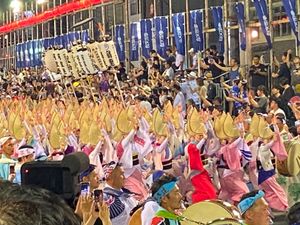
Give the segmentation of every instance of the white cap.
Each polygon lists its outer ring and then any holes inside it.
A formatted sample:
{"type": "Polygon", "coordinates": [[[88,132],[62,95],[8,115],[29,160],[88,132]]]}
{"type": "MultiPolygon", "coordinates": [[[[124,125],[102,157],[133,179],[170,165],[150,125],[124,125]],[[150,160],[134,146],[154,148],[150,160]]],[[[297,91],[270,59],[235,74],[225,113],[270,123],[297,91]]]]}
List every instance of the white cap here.
{"type": "Polygon", "coordinates": [[[11,138],[9,135],[8,137],[4,137],[0,138],[0,146],[4,145],[10,138],[11,140],[11,138]]]}
{"type": "Polygon", "coordinates": [[[197,76],[196,72],[193,71],[189,73],[188,76],[190,78],[197,78],[197,76]]]}
{"type": "Polygon", "coordinates": [[[17,158],[19,158],[27,156],[35,153],[34,149],[33,148],[33,147],[26,145],[25,146],[21,146],[17,151],[16,154],[17,152],[17,158]]]}

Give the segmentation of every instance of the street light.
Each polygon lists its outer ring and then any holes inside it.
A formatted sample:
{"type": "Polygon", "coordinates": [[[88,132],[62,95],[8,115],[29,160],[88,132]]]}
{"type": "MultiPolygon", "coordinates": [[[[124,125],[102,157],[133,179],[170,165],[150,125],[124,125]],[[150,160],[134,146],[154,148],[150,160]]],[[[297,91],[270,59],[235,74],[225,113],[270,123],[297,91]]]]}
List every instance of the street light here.
{"type": "Polygon", "coordinates": [[[49,1],[47,0],[36,0],[37,4],[44,4],[45,3],[49,1]]]}
{"type": "Polygon", "coordinates": [[[251,31],[251,38],[253,39],[257,39],[259,35],[258,29],[253,28],[251,31]]]}
{"type": "Polygon", "coordinates": [[[13,13],[19,13],[21,11],[22,7],[22,2],[19,0],[12,0],[10,6],[13,10],[13,13]]]}

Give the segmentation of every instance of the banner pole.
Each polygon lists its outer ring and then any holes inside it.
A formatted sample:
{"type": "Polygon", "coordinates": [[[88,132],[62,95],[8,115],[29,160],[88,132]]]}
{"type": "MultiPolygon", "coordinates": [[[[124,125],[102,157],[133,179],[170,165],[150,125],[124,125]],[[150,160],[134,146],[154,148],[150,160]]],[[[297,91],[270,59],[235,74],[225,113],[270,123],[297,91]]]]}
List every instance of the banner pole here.
{"type": "MultiPolygon", "coordinates": [[[[273,80],[271,75],[273,70],[273,58],[274,52],[273,54],[273,49],[274,48],[270,49],[270,73],[268,75],[268,87],[271,89],[273,85],[273,80]]],[[[272,0],[268,0],[270,1],[267,3],[269,3],[268,8],[269,8],[269,12],[270,34],[272,45],[274,41],[273,31],[272,20],[273,16],[272,9],[272,0]]]]}
{"type": "Polygon", "coordinates": [[[229,30],[226,28],[229,27],[228,16],[228,4],[227,0],[224,0],[223,11],[225,25],[224,26],[224,53],[225,61],[225,65],[228,65],[229,61],[230,54],[230,50],[229,45],[230,47],[229,40],[229,30]]]}
{"type": "MultiPolygon", "coordinates": [[[[185,18],[186,22],[185,23],[186,27],[185,25],[186,35],[185,42],[186,46],[185,50],[187,65],[191,65],[190,64],[190,60],[191,62],[188,52],[191,46],[190,45],[189,36],[190,38],[189,16],[189,0],[186,0],[186,14],[185,18]]],[[[186,66],[188,67],[190,66],[186,66]]],[[[199,77],[199,74],[198,75],[199,77]]]]}
{"type": "Polygon", "coordinates": [[[169,27],[168,31],[169,35],[169,42],[170,46],[173,46],[173,39],[171,35],[173,33],[172,20],[171,22],[172,10],[172,0],[169,0],[169,18],[170,18],[168,22],[169,23],[169,27]]]}
{"type": "MultiPolygon", "coordinates": [[[[209,9],[208,0],[205,0],[205,29],[208,29],[209,27],[209,19],[208,21],[209,15],[208,15],[209,13],[209,9]]],[[[204,49],[207,49],[209,46],[209,34],[206,30],[205,35],[205,45],[204,49]]]]}
{"type": "MultiPolygon", "coordinates": [[[[297,15],[298,15],[297,19],[298,17],[298,37],[300,40],[300,30],[299,32],[300,24],[300,2],[298,1],[296,1],[297,15]]],[[[296,41],[296,55],[298,55],[299,57],[300,51],[300,44],[298,47],[297,44],[297,38],[296,41]]]]}
{"type": "Polygon", "coordinates": [[[129,55],[130,57],[129,48],[129,21],[128,4],[128,0],[125,0],[124,6],[125,12],[125,42],[124,40],[125,44],[125,59],[126,63],[127,73],[130,72],[130,59],[129,55]]]}

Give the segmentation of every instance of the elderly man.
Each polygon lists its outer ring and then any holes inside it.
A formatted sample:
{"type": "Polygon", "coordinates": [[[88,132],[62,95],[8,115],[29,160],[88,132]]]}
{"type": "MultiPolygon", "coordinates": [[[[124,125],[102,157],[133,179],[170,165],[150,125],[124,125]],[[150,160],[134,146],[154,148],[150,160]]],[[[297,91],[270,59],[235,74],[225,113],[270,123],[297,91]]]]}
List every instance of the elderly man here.
{"type": "Polygon", "coordinates": [[[14,152],[14,139],[11,137],[4,137],[0,139],[0,144],[2,152],[2,156],[0,153],[0,180],[10,180],[12,181],[13,177],[10,179],[9,179],[10,171],[10,164],[16,162],[11,159],[11,157],[14,152]]]}
{"type": "Polygon", "coordinates": [[[109,207],[110,211],[110,218],[113,225],[127,225],[129,221],[130,217],[130,213],[133,208],[137,206],[137,202],[132,196],[136,193],[133,193],[123,187],[125,181],[124,170],[120,164],[114,162],[110,162],[110,163],[103,166],[105,177],[106,183],[103,192],[104,201],[106,202],[109,207]]]}
{"type": "Polygon", "coordinates": [[[270,216],[269,208],[268,204],[264,198],[264,194],[265,195],[263,191],[259,190],[260,191],[253,191],[244,195],[241,199],[238,205],[238,207],[242,215],[242,217],[246,225],[269,225],[271,221],[270,216]]]}

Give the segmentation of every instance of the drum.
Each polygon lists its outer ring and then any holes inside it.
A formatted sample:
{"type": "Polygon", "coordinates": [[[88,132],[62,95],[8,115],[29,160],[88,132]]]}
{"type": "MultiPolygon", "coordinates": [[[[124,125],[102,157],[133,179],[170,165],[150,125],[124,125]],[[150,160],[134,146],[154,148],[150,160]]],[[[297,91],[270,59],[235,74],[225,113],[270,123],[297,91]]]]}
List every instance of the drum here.
{"type": "Polygon", "coordinates": [[[211,222],[207,223],[207,225],[242,225],[244,224],[242,220],[235,219],[231,218],[221,218],[223,219],[218,219],[211,222]]]}
{"type": "Polygon", "coordinates": [[[288,156],[286,160],[282,161],[277,160],[276,163],[277,169],[280,174],[284,176],[296,176],[299,174],[300,170],[300,143],[298,140],[294,140],[292,141],[284,142],[286,150],[288,154],[288,156]]]}
{"type": "Polygon", "coordinates": [[[206,201],[200,202],[192,205],[187,208],[183,213],[183,217],[187,218],[187,220],[182,221],[181,224],[184,225],[189,225],[196,224],[192,221],[202,222],[201,223],[207,224],[211,224],[215,225],[220,224],[235,224],[233,225],[240,224],[237,220],[241,220],[241,215],[237,208],[229,203],[219,200],[208,200],[206,201]],[[230,223],[219,223],[227,220],[230,223]]]}
{"type": "Polygon", "coordinates": [[[137,210],[136,210],[130,218],[129,223],[128,225],[140,225],[142,224],[141,215],[143,208],[144,207],[141,207],[137,210]]]}

